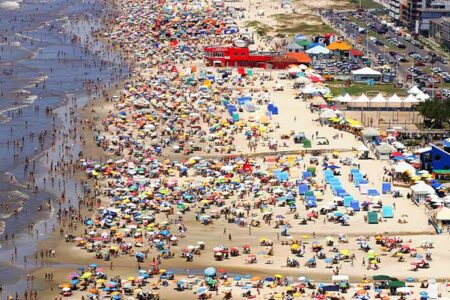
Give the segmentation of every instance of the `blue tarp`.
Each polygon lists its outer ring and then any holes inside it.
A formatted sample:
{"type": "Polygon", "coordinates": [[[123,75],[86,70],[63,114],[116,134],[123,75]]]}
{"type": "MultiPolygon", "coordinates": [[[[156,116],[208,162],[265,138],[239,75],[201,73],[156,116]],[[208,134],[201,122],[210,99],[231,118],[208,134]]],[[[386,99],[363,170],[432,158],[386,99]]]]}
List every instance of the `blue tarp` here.
{"type": "Polygon", "coordinates": [[[384,205],[382,208],[383,219],[384,218],[392,218],[394,217],[393,208],[392,206],[388,205],[384,205]]]}

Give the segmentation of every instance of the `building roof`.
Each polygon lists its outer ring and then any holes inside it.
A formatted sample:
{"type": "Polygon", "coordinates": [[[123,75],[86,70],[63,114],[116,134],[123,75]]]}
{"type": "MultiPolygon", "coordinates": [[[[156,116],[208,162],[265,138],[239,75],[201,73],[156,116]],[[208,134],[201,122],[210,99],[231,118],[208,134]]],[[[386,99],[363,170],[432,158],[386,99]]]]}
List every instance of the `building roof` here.
{"type": "Polygon", "coordinates": [[[351,55],[356,57],[357,56],[362,56],[362,52],[360,51],[355,49],[351,49],[350,52],[351,55]]]}
{"type": "Polygon", "coordinates": [[[443,206],[435,211],[435,217],[437,220],[446,221],[450,220],[450,208],[443,206]]]}
{"type": "Polygon", "coordinates": [[[380,75],[381,77],[381,72],[374,70],[368,67],[366,67],[364,68],[352,71],[351,73],[354,75],[380,75]]]}
{"type": "Polygon", "coordinates": [[[297,62],[298,63],[308,64],[312,62],[311,56],[310,58],[309,55],[304,52],[299,52],[297,53],[287,53],[287,57],[290,58],[295,59],[297,62]]]}
{"type": "Polygon", "coordinates": [[[287,45],[287,49],[292,49],[297,50],[295,49],[301,50],[305,49],[303,48],[305,47],[301,46],[298,44],[294,42],[291,43],[287,45]]]}
{"type": "Polygon", "coordinates": [[[327,48],[333,51],[337,50],[342,51],[348,51],[352,49],[352,46],[348,43],[347,42],[338,40],[333,42],[329,45],[328,44],[327,48]]]}
{"type": "Polygon", "coordinates": [[[306,49],[306,53],[311,54],[316,54],[314,55],[323,54],[330,54],[331,51],[325,47],[321,45],[317,45],[313,47],[307,50],[306,49]]]}

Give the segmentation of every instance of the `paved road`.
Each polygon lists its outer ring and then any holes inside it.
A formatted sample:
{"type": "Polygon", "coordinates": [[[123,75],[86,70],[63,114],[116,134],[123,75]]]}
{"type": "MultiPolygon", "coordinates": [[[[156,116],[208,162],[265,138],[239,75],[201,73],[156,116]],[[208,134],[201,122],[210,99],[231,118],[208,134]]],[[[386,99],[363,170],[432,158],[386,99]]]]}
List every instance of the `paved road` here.
{"type": "MultiPolygon", "coordinates": [[[[375,55],[379,54],[384,58],[386,62],[393,61],[394,65],[398,65],[395,59],[390,55],[386,45],[384,46],[379,46],[369,40],[367,34],[360,34],[356,28],[350,26],[351,21],[346,21],[344,20],[334,12],[329,12],[324,16],[333,27],[341,31],[347,39],[352,41],[356,45],[363,48],[363,52],[368,52],[373,61],[378,62],[375,55]],[[358,45],[357,37],[362,35],[362,44],[358,45]]],[[[430,56],[427,49],[420,49],[408,41],[407,41],[401,36],[390,30],[385,34],[376,36],[383,36],[385,39],[391,37],[396,39],[406,46],[406,49],[395,49],[396,52],[401,51],[405,53],[404,57],[407,57],[409,52],[415,52],[424,58],[430,56]]],[[[412,73],[407,68],[413,64],[411,63],[401,63],[398,67],[396,75],[398,80],[402,82],[406,82],[407,76],[412,73]]],[[[445,71],[450,72],[450,66],[443,64],[440,62],[436,62],[432,64],[428,63],[424,64],[429,67],[440,67],[445,71]]],[[[366,23],[365,24],[373,23],[376,21],[363,14],[363,19],[359,21],[366,23]]],[[[351,13],[344,11],[346,12],[339,12],[339,14],[349,17],[351,13]]],[[[392,46],[391,48],[396,48],[396,46],[392,46]]]]}

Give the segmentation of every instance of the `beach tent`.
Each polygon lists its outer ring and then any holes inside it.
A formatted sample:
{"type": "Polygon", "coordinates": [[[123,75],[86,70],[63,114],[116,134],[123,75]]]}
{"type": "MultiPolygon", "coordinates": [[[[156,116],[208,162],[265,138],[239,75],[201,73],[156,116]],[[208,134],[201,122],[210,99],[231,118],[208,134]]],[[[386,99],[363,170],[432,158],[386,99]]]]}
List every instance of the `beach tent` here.
{"type": "Polygon", "coordinates": [[[371,211],[367,213],[367,216],[368,224],[378,224],[378,216],[377,212],[371,211]]]}
{"type": "Polygon", "coordinates": [[[367,67],[362,68],[357,70],[354,70],[351,72],[353,81],[358,82],[366,82],[369,80],[377,81],[381,81],[382,74],[378,71],[372,69],[368,67],[367,67]]]}
{"type": "Polygon", "coordinates": [[[352,49],[352,46],[348,43],[344,41],[338,40],[331,43],[331,44],[327,46],[328,49],[332,51],[348,51],[352,49]]]}
{"type": "Polygon", "coordinates": [[[423,203],[425,200],[426,196],[430,195],[435,194],[433,187],[423,182],[417,182],[415,185],[411,186],[412,194],[412,200],[418,203],[423,203]]]}
{"type": "Polygon", "coordinates": [[[387,143],[383,142],[375,148],[376,152],[376,154],[380,160],[386,160],[390,159],[390,155],[394,152],[396,151],[395,147],[387,143]]]}
{"type": "Polygon", "coordinates": [[[366,127],[368,128],[363,129],[361,133],[363,138],[368,139],[372,139],[380,136],[381,135],[379,130],[375,128],[371,127],[366,127]]]}
{"type": "Polygon", "coordinates": [[[382,208],[382,212],[383,218],[392,218],[394,217],[393,208],[392,206],[388,205],[384,205],[382,208]]]}
{"type": "Polygon", "coordinates": [[[396,288],[406,287],[406,286],[405,282],[396,280],[397,281],[392,281],[392,279],[389,283],[389,287],[391,288],[398,289],[396,288]]]}
{"type": "Polygon", "coordinates": [[[418,100],[422,102],[430,98],[430,96],[422,92],[420,93],[416,95],[415,95],[418,100]]]}
{"type": "Polygon", "coordinates": [[[363,94],[358,97],[352,100],[352,103],[369,103],[370,99],[364,94],[363,94]]]}
{"type": "Polygon", "coordinates": [[[346,103],[353,102],[353,100],[352,96],[348,93],[347,92],[344,96],[340,96],[336,98],[337,101],[342,103],[346,103]]]}
{"type": "Polygon", "coordinates": [[[310,48],[307,51],[306,49],[306,53],[313,57],[326,57],[330,55],[331,53],[331,51],[325,47],[321,45],[317,45],[317,46],[310,48]]]}
{"type": "Polygon", "coordinates": [[[401,103],[404,101],[396,94],[392,95],[388,100],[387,99],[388,103],[401,103]]]}
{"type": "Polygon", "coordinates": [[[308,190],[308,184],[301,184],[298,186],[299,190],[299,195],[305,195],[308,190]]]}
{"type": "Polygon", "coordinates": [[[295,81],[295,83],[299,84],[303,84],[310,83],[311,81],[310,79],[304,76],[302,76],[298,77],[295,81]]]}
{"type": "Polygon", "coordinates": [[[387,101],[385,97],[380,93],[378,93],[377,96],[376,96],[370,100],[371,104],[374,103],[380,103],[385,104],[387,101]]]}
{"type": "Polygon", "coordinates": [[[411,94],[410,94],[405,98],[404,98],[403,102],[406,103],[417,103],[421,102],[421,101],[417,99],[415,95],[411,94]]]}
{"type": "Polygon", "coordinates": [[[360,156],[360,157],[364,158],[368,158],[369,153],[369,149],[364,145],[361,145],[357,150],[360,156]]]}
{"type": "Polygon", "coordinates": [[[344,196],[343,201],[344,207],[350,207],[351,205],[351,203],[353,200],[352,196],[348,195],[349,196],[344,196]]]}
{"type": "Polygon", "coordinates": [[[382,194],[387,194],[391,192],[392,186],[390,182],[383,182],[382,184],[381,191],[382,189],[382,194]]]}
{"type": "Polygon", "coordinates": [[[387,275],[376,275],[372,276],[372,278],[374,281],[399,281],[395,278],[393,278],[387,275]]]}
{"type": "Polygon", "coordinates": [[[355,211],[360,211],[360,204],[358,200],[352,200],[350,204],[350,207],[355,211]]]}
{"type": "Polygon", "coordinates": [[[323,121],[328,121],[328,119],[337,117],[337,115],[335,111],[328,109],[324,110],[320,115],[319,118],[323,121]]]}
{"type": "Polygon", "coordinates": [[[404,161],[399,161],[394,165],[394,169],[397,174],[402,174],[406,172],[412,174],[412,175],[416,173],[416,171],[414,167],[410,164],[404,161]]]}

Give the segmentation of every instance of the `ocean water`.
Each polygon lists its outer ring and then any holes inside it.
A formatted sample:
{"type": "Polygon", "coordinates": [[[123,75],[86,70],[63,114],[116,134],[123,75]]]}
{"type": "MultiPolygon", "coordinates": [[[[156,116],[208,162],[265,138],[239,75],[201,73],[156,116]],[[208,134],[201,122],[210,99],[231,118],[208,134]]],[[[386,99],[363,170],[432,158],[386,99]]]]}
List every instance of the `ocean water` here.
{"type": "MultiPolygon", "coordinates": [[[[39,212],[38,207],[49,199],[56,198],[50,191],[34,194],[28,185],[27,174],[24,169],[24,162],[27,157],[31,161],[49,146],[50,135],[48,135],[42,148],[39,141],[39,135],[51,132],[54,125],[65,121],[64,116],[60,117],[46,113],[47,109],[62,111],[72,97],[76,97],[78,106],[85,105],[89,98],[84,88],[85,81],[93,81],[108,85],[113,84],[128,74],[128,67],[122,58],[111,51],[105,51],[105,45],[92,39],[92,31],[102,29],[99,21],[100,17],[110,13],[106,1],[96,0],[79,1],[63,0],[0,0],[0,283],[8,284],[17,281],[17,276],[7,276],[9,270],[17,274],[16,270],[21,268],[20,264],[12,266],[9,264],[11,249],[20,245],[22,251],[33,253],[36,247],[36,238],[30,238],[26,228],[29,223],[39,224],[50,217],[49,212],[39,212]],[[17,236],[13,243],[10,238],[13,233],[17,236]],[[9,239],[5,240],[7,234],[9,239]]],[[[38,168],[36,175],[47,173],[46,169],[38,168]]]]}

